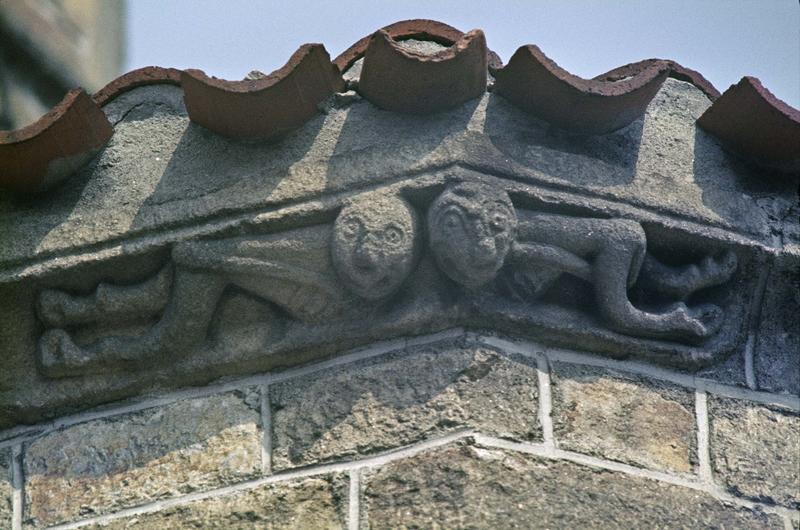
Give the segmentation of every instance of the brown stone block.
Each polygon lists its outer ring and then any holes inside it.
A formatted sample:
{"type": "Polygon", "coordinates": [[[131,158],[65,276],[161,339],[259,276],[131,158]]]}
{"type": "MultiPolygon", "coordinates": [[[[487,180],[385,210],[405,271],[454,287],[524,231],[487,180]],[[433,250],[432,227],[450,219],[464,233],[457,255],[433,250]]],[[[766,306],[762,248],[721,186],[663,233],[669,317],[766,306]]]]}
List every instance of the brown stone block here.
{"type": "Polygon", "coordinates": [[[183,505],[170,507],[158,512],[133,516],[115,520],[107,524],[90,526],[86,529],[117,530],[135,528],[139,530],[186,529],[248,529],[252,528],[287,529],[342,529],[346,526],[347,501],[345,481],[337,476],[309,478],[290,482],[264,485],[256,489],[238,492],[224,496],[200,500],[183,505]]]}
{"type": "Polygon", "coordinates": [[[273,423],[273,465],[277,470],[335,459],[346,459],[398,447],[456,430],[471,428],[487,433],[518,439],[533,440],[540,438],[537,411],[538,386],[536,368],[528,361],[509,358],[485,347],[462,348],[451,347],[428,347],[409,354],[400,354],[356,367],[348,367],[270,386],[273,423]]]}
{"type": "Polygon", "coordinates": [[[370,528],[588,528],[618,529],[645,528],[784,528],[780,517],[727,504],[704,492],[642,478],[561,461],[546,460],[518,452],[478,447],[464,443],[422,453],[413,457],[391,463],[364,478],[364,493],[361,507],[370,528]]]}
{"type": "Polygon", "coordinates": [[[692,391],[639,376],[597,368],[555,363],[552,374],[554,434],[559,448],[576,451],[630,464],[665,471],[692,473],[696,458],[696,424],[694,414],[694,396],[692,391]]]}
{"type": "Polygon", "coordinates": [[[712,466],[716,479],[734,494],[766,502],[772,502],[800,509],[800,414],[781,409],[733,399],[713,397],[709,400],[710,440],[712,466]]]}
{"type": "Polygon", "coordinates": [[[113,417],[94,420],[50,433],[30,443],[24,454],[26,485],[26,520],[34,526],[45,526],[112,512],[161,499],[229,484],[255,477],[261,469],[261,433],[258,393],[230,393],[181,401],[160,407],[113,417]]]}

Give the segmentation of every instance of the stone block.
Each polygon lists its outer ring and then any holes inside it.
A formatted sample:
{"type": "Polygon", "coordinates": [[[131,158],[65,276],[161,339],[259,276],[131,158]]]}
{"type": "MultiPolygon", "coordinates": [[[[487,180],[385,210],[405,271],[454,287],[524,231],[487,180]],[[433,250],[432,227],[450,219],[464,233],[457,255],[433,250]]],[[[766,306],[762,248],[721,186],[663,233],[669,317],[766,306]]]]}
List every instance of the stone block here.
{"type": "Polygon", "coordinates": [[[183,505],[169,507],[160,511],[117,519],[110,522],[86,527],[92,530],[118,530],[135,528],[139,530],[184,529],[243,529],[248,528],[333,530],[346,528],[347,498],[346,482],[337,476],[331,477],[317,477],[265,485],[258,488],[191,502],[183,505]]]}
{"type": "Polygon", "coordinates": [[[725,398],[712,397],[709,401],[710,429],[710,443],[712,466],[716,480],[734,494],[765,502],[773,502],[795,508],[800,508],[800,414],[775,407],[765,406],[750,402],[725,398]]]}
{"type": "Polygon", "coordinates": [[[459,429],[473,428],[485,433],[525,440],[539,440],[537,373],[533,361],[509,357],[484,347],[459,347],[450,345],[422,347],[409,353],[402,352],[355,367],[351,366],[273,385],[270,389],[273,423],[273,467],[282,469],[335,459],[347,459],[402,446],[459,429]]]}
{"type": "Polygon", "coordinates": [[[754,358],[754,369],[759,389],[763,390],[800,395],[800,317],[800,248],[794,252],[782,254],[776,257],[768,278],[761,311],[761,319],[754,358]]]}
{"type": "Polygon", "coordinates": [[[182,401],[138,412],[90,421],[50,433],[30,443],[26,448],[24,459],[26,483],[26,519],[32,526],[45,526],[107,513],[169,497],[212,488],[252,478],[260,472],[262,439],[260,426],[259,395],[256,391],[234,392],[182,401]]]}
{"type": "Polygon", "coordinates": [[[703,492],[639,477],[584,466],[565,461],[547,460],[523,453],[475,446],[464,443],[425,452],[387,465],[364,477],[362,507],[370,528],[697,528],[785,528],[780,517],[727,504],[703,492]]]}
{"type": "Polygon", "coordinates": [[[553,420],[556,443],[561,448],[657,470],[684,473],[692,473],[696,460],[696,423],[694,413],[694,391],[632,374],[591,367],[554,363],[552,373],[553,420]]]}
{"type": "Polygon", "coordinates": [[[11,528],[13,514],[12,499],[13,492],[12,483],[12,456],[10,448],[0,449],[0,528],[11,528]]]}

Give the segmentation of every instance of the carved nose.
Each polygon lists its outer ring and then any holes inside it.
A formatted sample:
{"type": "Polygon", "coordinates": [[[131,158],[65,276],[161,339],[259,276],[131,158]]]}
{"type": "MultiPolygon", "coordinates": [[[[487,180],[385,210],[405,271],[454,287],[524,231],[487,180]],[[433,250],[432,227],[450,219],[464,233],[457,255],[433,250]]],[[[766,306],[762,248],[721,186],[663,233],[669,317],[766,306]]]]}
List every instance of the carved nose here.
{"type": "Polygon", "coordinates": [[[378,254],[377,250],[374,247],[374,243],[367,238],[359,243],[355,250],[354,258],[354,262],[357,267],[365,269],[371,269],[375,267],[377,262],[378,254]]]}

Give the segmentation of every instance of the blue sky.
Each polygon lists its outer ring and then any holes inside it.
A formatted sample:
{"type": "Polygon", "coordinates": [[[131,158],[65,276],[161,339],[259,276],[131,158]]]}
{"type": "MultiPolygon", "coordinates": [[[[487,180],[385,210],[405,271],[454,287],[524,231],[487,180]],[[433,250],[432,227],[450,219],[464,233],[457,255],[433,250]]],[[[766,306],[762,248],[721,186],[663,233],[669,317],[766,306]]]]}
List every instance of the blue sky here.
{"type": "Polygon", "coordinates": [[[410,18],[429,18],[445,22],[465,31],[476,27],[484,30],[490,47],[506,62],[520,45],[537,44],[549,57],[575,75],[591,77],[623,64],[651,57],[671,59],[703,73],[721,92],[745,75],[757,76],[774,94],[796,108],[800,106],[800,6],[797,0],[616,0],[541,0],[480,2],[439,0],[352,1],[184,0],[128,0],[128,49],[126,70],[151,65],[201,69],[223,79],[240,79],[252,69],[268,72],[282,66],[298,46],[306,42],[322,42],[333,58],[360,38],[389,23],[410,18]]]}

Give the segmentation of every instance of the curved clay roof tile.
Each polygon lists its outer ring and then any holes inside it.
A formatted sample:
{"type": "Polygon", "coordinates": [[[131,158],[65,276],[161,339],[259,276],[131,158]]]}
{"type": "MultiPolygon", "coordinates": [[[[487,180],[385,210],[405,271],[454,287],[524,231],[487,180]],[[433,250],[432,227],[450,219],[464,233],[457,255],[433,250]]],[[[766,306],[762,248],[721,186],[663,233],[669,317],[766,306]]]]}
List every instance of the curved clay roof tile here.
{"type": "Polygon", "coordinates": [[[317,105],[331,94],[344,88],[344,82],[336,66],[331,63],[328,53],[322,44],[305,44],[298,49],[283,67],[262,78],[242,81],[228,81],[210,77],[200,70],[185,70],[181,75],[181,84],[184,90],[184,99],[189,116],[192,121],[210,130],[228,137],[270,139],[301,126],[317,112],[317,105]]]}
{"type": "Polygon", "coordinates": [[[642,115],[670,72],[670,65],[664,61],[650,64],[630,78],[614,82],[584,79],[571,74],[544,55],[539,48],[532,44],[518,48],[506,67],[491,70],[496,79],[494,90],[521,108],[561,129],[582,134],[605,134],[626,126],[642,115]]]}
{"type": "Polygon", "coordinates": [[[148,66],[131,71],[113,80],[92,96],[94,100],[98,105],[103,106],[120,95],[135,88],[146,85],[163,84],[180,85],[180,81],[181,71],[173,68],[166,68],[154,66],[148,66]]]}
{"type": "Polygon", "coordinates": [[[25,192],[36,192],[45,190],[68,177],[92,158],[108,142],[114,131],[105,114],[83,89],[73,89],[66,94],[62,101],[41,118],[27,127],[12,131],[0,131],[0,187],[11,190],[25,192]]]}
{"type": "Polygon", "coordinates": [[[716,99],[720,96],[720,92],[715,88],[713,84],[697,71],[687,68],[672,60],[652,59],[647,59],[640,61],[624,65],[616,68],[593,78],[600,81],[618,81],[635,76],[657,63],[667,63],[670,68],[669,77],[690,83],[702,91],[712,101],[716,99]]]}
{"type": "Polygon", "coordinates": [[[740,82],[726,90],[705,112],[697,121],[698,125],[721,140],[727,147],[766,166],[789,172],[800,172],[800,112],[776,97],[754,77],[743,77],[740,82]]]}
{"type": "Polygon", "coordinates": [[[358,85],[358,92],[373,104],[384,109],[404,113],[423,114],[445,110],[484,94],[487,82],[487,52],[485,36],[481,30],[474,30],[465,34],[451,46],[434,54],[423,54],[405,48],[395,41],[387,31],[380,30],[372,36],[364,55],[364,62],[358,85]]]}
{"type": "MultiPolygon", "coordinates": [[[[446,46],[451,46],[464,36],[463,32],[445,23],[426,19],[412,19],[391,24],[382,28],[393,40],[399,40],[414,39],[433,42],[446,46]]],[[[373,36],[372,34],[364,37],[355,43],[337,57],[334,62],[343,74],[348,69],[363,56],[373,36]]],[[[502,66],[501,58],[488,49],[488,63],[498,68],[502,66]]]]}

